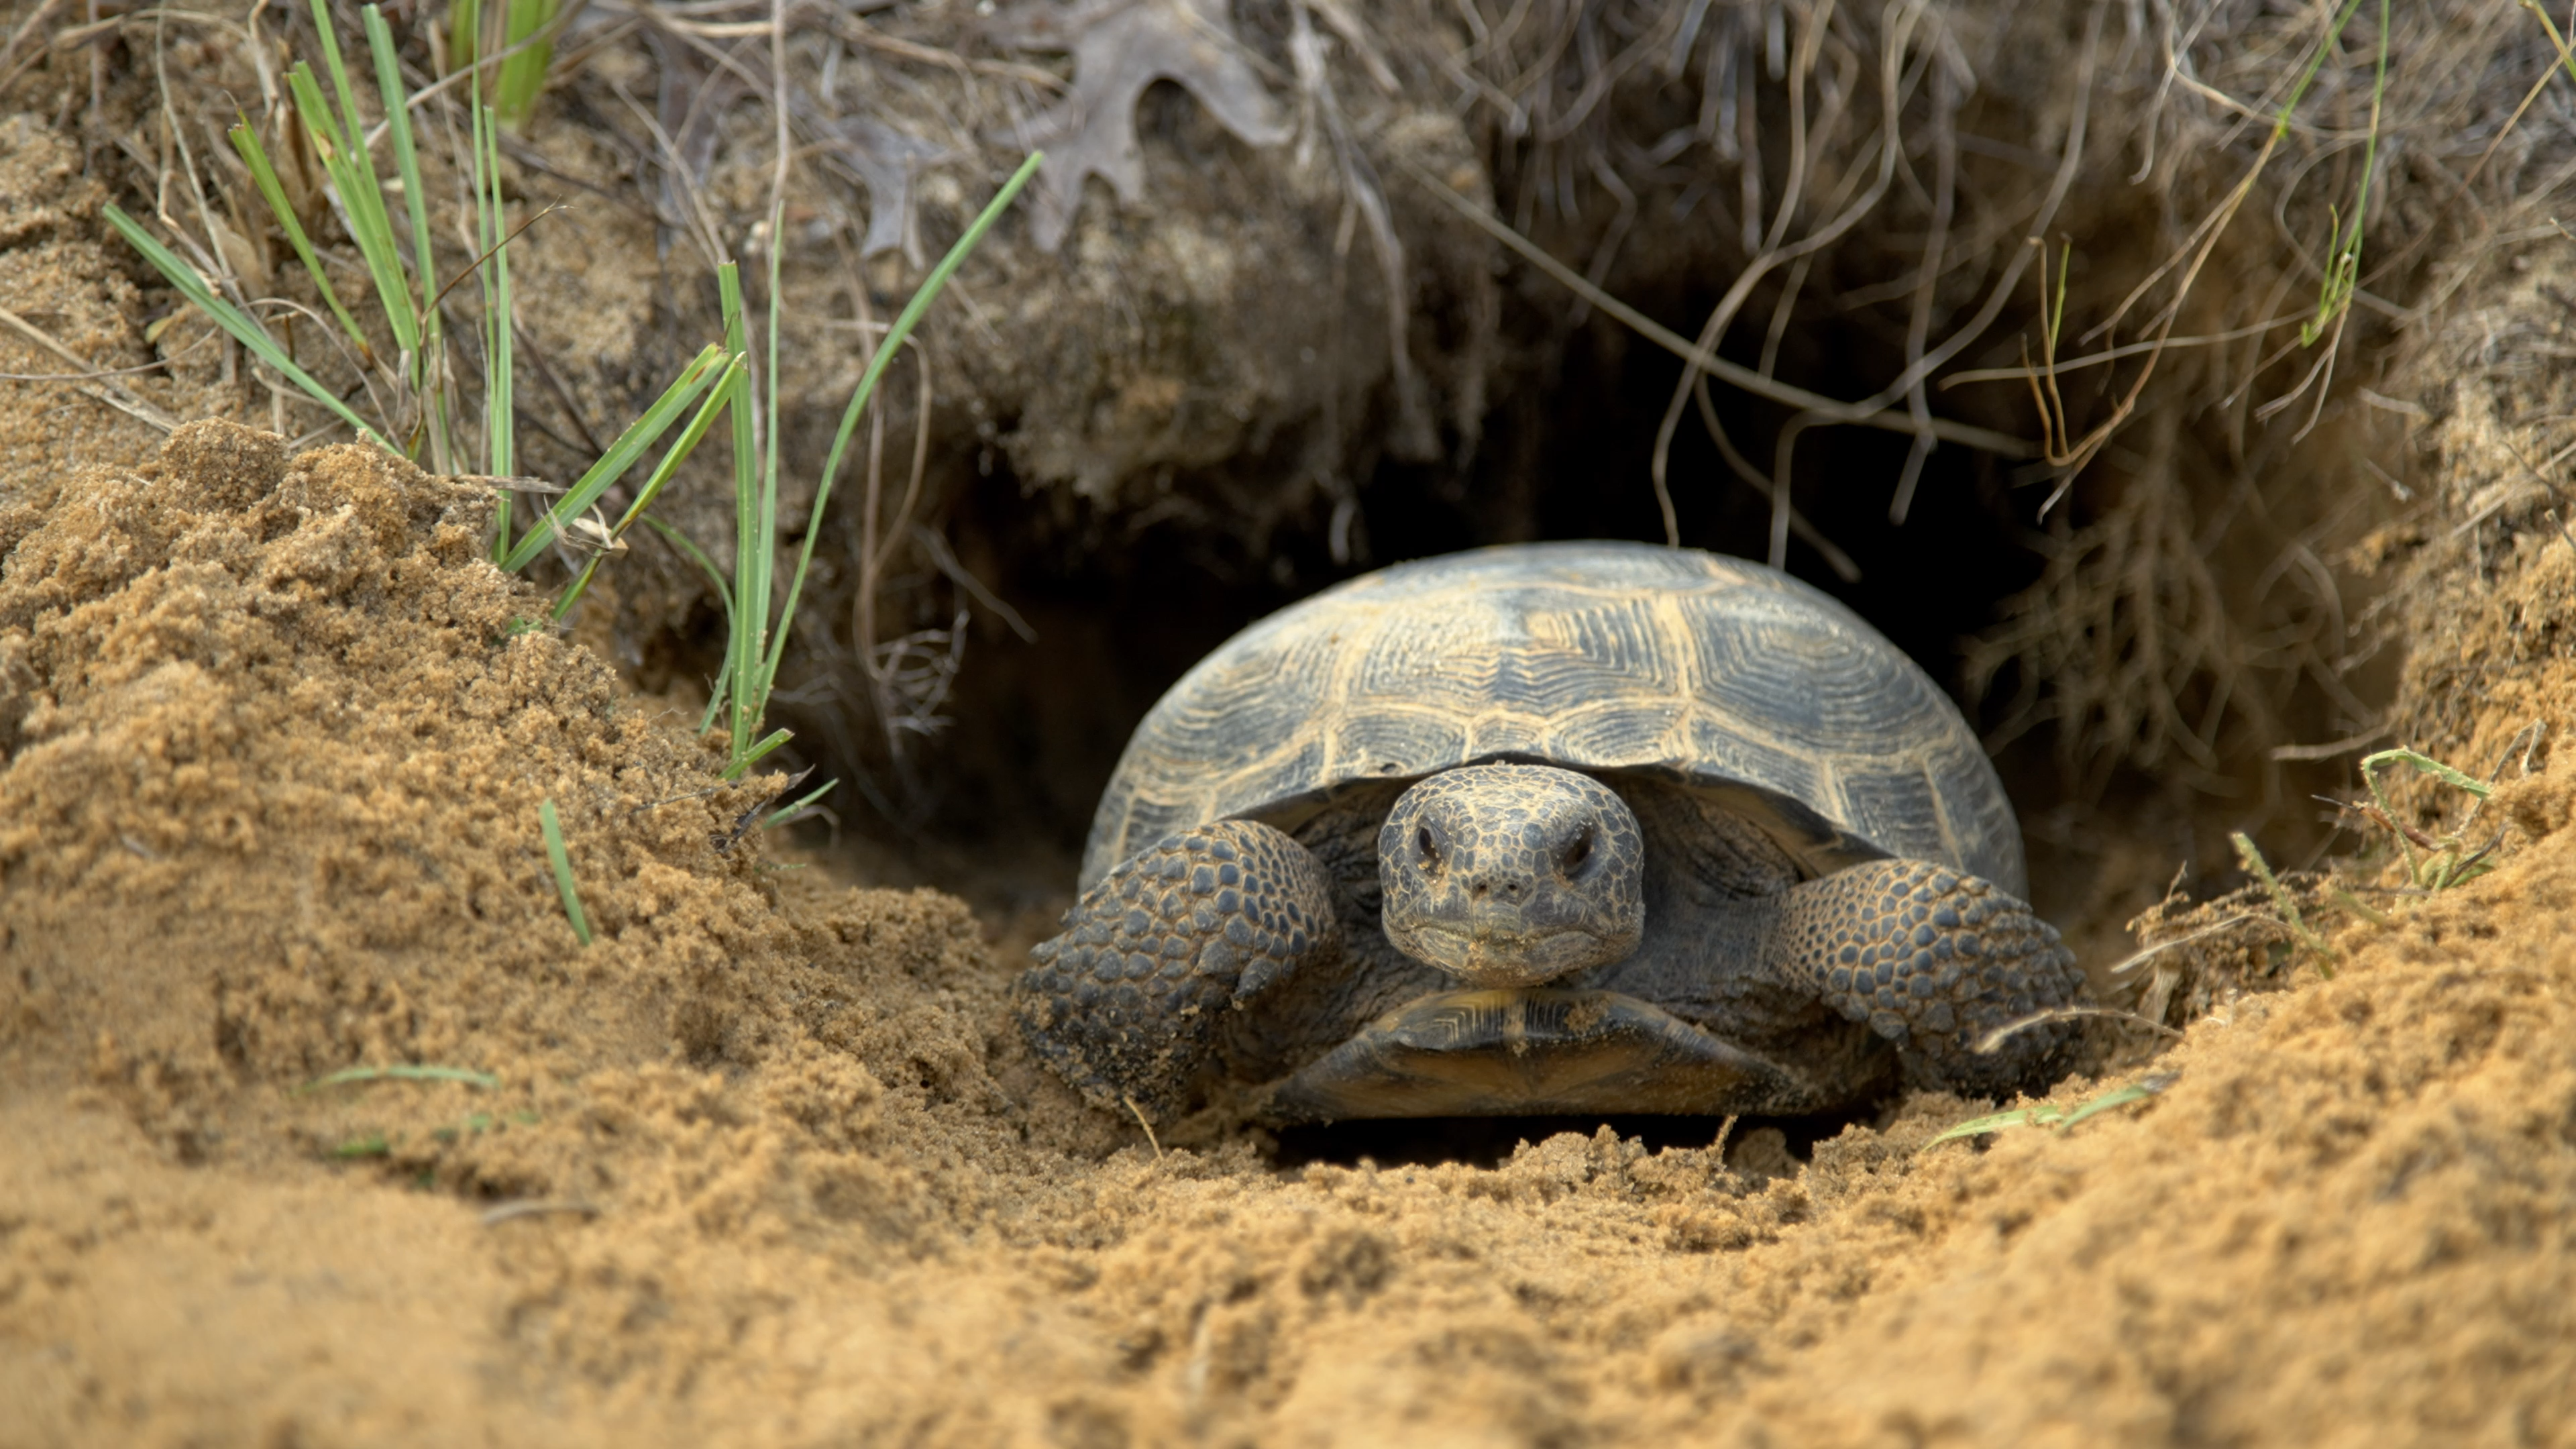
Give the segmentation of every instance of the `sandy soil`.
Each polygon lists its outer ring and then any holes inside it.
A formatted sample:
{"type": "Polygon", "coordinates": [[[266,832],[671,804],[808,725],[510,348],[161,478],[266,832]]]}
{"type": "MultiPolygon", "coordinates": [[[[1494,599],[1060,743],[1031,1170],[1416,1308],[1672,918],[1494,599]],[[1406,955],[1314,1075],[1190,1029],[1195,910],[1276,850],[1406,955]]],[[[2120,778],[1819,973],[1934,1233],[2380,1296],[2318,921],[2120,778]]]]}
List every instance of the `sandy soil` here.
{"type": "MultiPolygon", "coordinates": [[[[1028,1058],[1008,1020],[1007,986],[1044,911],[853,885],[738,825],[769,785],[720,783],[687,713],[632,691],[587,647],[520,626],[543,601],[477,557],[487,497],[350,447],[290,454],[275,436],[203,421],[170,436],[55,383],[0,384],[0,1444],[963,1444],[2494,1445],[2576,1444],[2576,757],[2542,749],[2497,802],[2502,868],[2437,897],[2384,897],[2388,924],[2330,915],[2335,975],[2257,939],[2279,991],[2200,990],[2180,1041],[2055,1090],[2069,1109],[2141,1080],[2160,1092],[2074,1124],[1930,1141],[1991,1104],[1915,1095],[1795,1156],[1776,1129],[1659,1147],[1609,1129],[1530,1140],[1495,1162],[1308,1161],[1264,1135],[1191,1122],[1161,1141],[1086,1109],[1028,1058]],[[556,802],[597,941],[584,948],[563,917],[536,822],[556,802]],[[392,1066],[455,1069],[434,1079],[321,1080],[392,1066]]],[[[2416,648],[2397,717],[2414,742],[2483,767],[2576,708],[2576,547],[2521,488],[2499,414],[2549,420],[2567,401],[2462,390],[2436,442],[2446,495],[2371,545],[2416,648]]],[[[0,124],[0,298],[101,367],[150,361],[133,275],[97,242],[99,189],[70,144],[21,118],[0,124]]],[[[181,321],[160,342],[176,366],[118,384],[170,413],[245,412],[246,387],[181,321]]],[[[0,371],[61,367],[6,334],[0,371]]],[[[2457,801],[2409,795],[2428,827],[2457,801]]]]}
{"type": "Polygon", "coordinates": [[[474,555],[479,497],[352,447],[288,457],[273,437],[210,421],[183,428],[152,463],[21,476],[0,523],[0,1026],[5,1442],[1117,1442],[2338,1443],[2566,1443],[2576,1421],[2576,899],[2564,770],[2519,786],[2513,817],[2538,835],[2493,875],[2342,938],[2343,971],[2206,1017],[2160,1062],[2162,1096],[2076,1125],[1925,1145],[1975,1105],[1919,1096],[1791,1161],[1767,1133],[1719,1151],[1568,1134],[1525,1145],[1499,1166],[1276,1166],[1256,1137],[1156,1148],[1081,1110],[1026,1061],[1005,1024],[1008,973],[961,904],[930,892],[834,891],[731,831],[757,786],[721,788],[680,721],[636,701],[583,649],[513,627],[539,600],[474,555]],[[579,946],[545,876],[536,813],[557,799],[599,941],[579,946]],[[497,1080],[308,1085],[340,1067],[410,1063],[471,1068],[497,1080]]]}

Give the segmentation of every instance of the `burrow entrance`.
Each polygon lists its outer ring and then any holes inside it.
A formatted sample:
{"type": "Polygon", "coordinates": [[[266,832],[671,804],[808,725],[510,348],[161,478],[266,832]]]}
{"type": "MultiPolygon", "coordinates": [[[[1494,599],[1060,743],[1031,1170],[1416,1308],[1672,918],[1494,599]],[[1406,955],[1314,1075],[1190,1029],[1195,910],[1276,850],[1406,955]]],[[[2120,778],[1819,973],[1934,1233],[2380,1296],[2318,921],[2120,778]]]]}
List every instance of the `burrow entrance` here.
{"type": "MultiPolygon", "coordinates": [[[[1136,721],[1180,674],[1244,625],[1333,583],[1388,563],[1491,544],[1586,537],[1662,542],[1666,535],[1648,459],[1682,364],[1604,324],[1574,329],[1497,404],[1466,468],[1379,461],[1338,523],[1330,498],[1285,518],[1257,551],[1221,530],[1180,523],[1052,516],[989,454],[962,489],[948,526],[1030,628],[1031,640],[987,617],[976,620],[939,735],[916,751],[907,809],[845,800],[838,822],[873,863],[991,906],[1018,907],[1069,889],[1091,812],[1136,721]]],[[[1796,451],[1792,502],[1832,551],[1790,538],[1787,570],[1849,604],[1949,689],[1982,734],[2004,730],[2021,676],[2010,662],[1970,693],[1971,652],[2042,575],[2050,551],[2142,480],[2080,481],[2057,506],[2055,532],[2039,510],[2053,482],[2044,469],[1955,444],[1929,455],[1902,523],[1890,511],[1912,440],[1887,430],[1816,427],[1805,432],[1796,451]]],[[[2066,918],[2136,901],[2147,886],[2223,884],[2234,866],[2209,844],[2248,824],[2311,826],[2316,811],[2289,802],[2341,784],[2338,767],[2237,758],[2230,779],[2167,780],[2131,767],[2099,772],[2070,765],[2061,729],[2018,729],[1995,756],[2024,822],[2038,905],[2072,932],[2119,924],[2066,918]]],[[[1676,432],[1668,474],[1681,544],[1761,560],[1772,534],[1771,499],[1732,475],[1697,422],[1676,432]]],[[[1888,370],[1871,333],[1818,328],[1792,378],[1820,393],[1854,395],[1888,370]]],[[[1714,396],[1731,435],[1766,457],[1787,409],[1718,388],[1714,396]]],[[[824,755],[827,769],[884,775],[883,759],[864,749],[857,760],[824,755]]],[[[1178,478],[1175,494],[1221,491],[1217,480],[1178,478]]],[[[2294,714],[2320,715],[2316,700],[2292,700],[2294,714]]],[[[2319,847],[2315,830],[2300,830],[2300,849],[2319,847]]],[[[1706,301],[1683,293],[1674,316],[1706,301]]]]}
{"type": "MultiPolygon", "coordinates": [[[[921,756],[910,818],[846,804],[840,820],[875,874],[940,886],[976,903],[1013,953],[1044,934],[1067,903],[1092,810],[1134,725],[1171,682],[1240,627],[1334,582],[1400,560],[1513,541],[1590,538],[1665,539],[1649,458],[1682,364],[1604,324],[1565,330],[1554,352],[1501,397],[1466,468],[1378,461],[1338,520],[1330,498],[1284,519],[1258,551],[1217,529],[1050,515],[1008,471],[984,458],[948,525],[1036,637],[979,625],[949,704],[952,723],[921,756]]],[[[1792,537],[1786,568],[1852,606],[1949,689],[1981,733],[2003,728],[2018,680],[2010,665],[1971,693],[1972,650],[2043,576],[2050,550],[2118,500],[2116,490],[2170,480],[2080,481],[2060,502],[2056,530],[2039,512],[2054,480],[2046,470],[1955,444],[1929,455],[1902,523],[1890,511],[1912,440],[1894,432],[1845,427],[1809,429],[1796,452],[1792,501],[1829,547],[1792,537]]],[[[2254,824],[2318,851],[2332,836],[2306,795],[2341,784],[2339,766],[2236,759],[2231,779],[2176,781],[2130,767],[2094,774],[2071,766],[2058,730],[2021,729],[1995,755],[2024,823],[2035,901],[2097,970],[2129,950],[2126,920],[2169,889],[2216,891],[2239,883],[2224,834],[2254,824]]],[[[1708,1146],[1721,1132],[1716,1119],[1628,1117],[1363,1122],[1280,1133],[1278,1162],[1499,1162],[1520,1142],[1603,1125],[1656,1146],[1708,1146]]],[[[1764,558],[1772,530],[1772,499],[1730,474],[1704,429],[1678,430],[1668,471],[1681,544],[1739,557],[1764,558]]],[[[1818,327],[1782,370],[1819,393],[1856,396],[1893,364],[1872,331],[1818,327]]],[[[1814,1143],[1881,1114],[1884,1104],[1826,1116],[1736,1123],[1730,1150],[1802,1161],[1814,1143]]],[[[1730,434],[1768,455],[1787,409],[1719,389],[1714,398],[1730,434]]],[[[1177,478],[1175,493],[1222,492],[1221,480],[1177,478]]],[[[1671,310],[1684,316],[1708,299],[1682,292],[1671,310]]],[[[2293,699],[2299,718],[2321,717],[2319,701],[2293,699]]],[[[2009,428],[2009,408],[1979,417],[2009,428]]]]}

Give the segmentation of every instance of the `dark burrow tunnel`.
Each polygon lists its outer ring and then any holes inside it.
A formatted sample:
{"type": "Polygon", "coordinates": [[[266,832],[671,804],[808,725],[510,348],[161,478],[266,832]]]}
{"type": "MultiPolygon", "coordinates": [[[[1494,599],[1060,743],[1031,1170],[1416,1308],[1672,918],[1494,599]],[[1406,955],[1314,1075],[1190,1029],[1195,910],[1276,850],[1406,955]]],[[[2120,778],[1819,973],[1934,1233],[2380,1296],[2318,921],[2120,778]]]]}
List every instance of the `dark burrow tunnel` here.
{"type": "MultiPolygon", "coordinates": [[[[1033,627],[1035,643],[979,622],[953,698],[953,723],[926,757],[925,838],[969,852],[991,840],[990,821],[1014,838],[1033,831],[1070,861],[1129,731],[1166,686],[1240,627],[1323,587],[1388,563],[1506,542],[1593,538],[1663,542],[1667,536],[1649,465],[1658,425],[1682,366],[1675,359],[1602,327],[1576,330],[1557,357],[1502,399],[1466,467],[1380,462],[1356,491],[1336,558],[1332,502],[1324,497],[1271,533],[1257,554],[1234,539],[1189,524],[1153,525],[1079,547],[1042,524],[1007,474],[980,479],[960,512],[961,549],[998,561],[998,589],[1033,627]]],[[[2046,487],[2014,486],[2016,463],[1950,444],[1930,454],[1904,523],[1890,521],[1889,508],[1911,444],[1905,435],[1865,428],[1808,428],[1797,447],[1794,503],[1839,557],[1792,537],[1787,571],[1849,603],[1955,693],[1963,672],[1962,646],[2041,571],[2035,513],[2046,487]]],[[[1675,436],[1668,476],[1681,545],[1763,560],[1771,531],[1771,500],[1731,474],[1695,418],[1675,436]]],[[[1757,442],[1765,458],[1785,409],[1717,391],[1731,436],[1757,442]]],[[[883,819],[853,827],[885,834],[883,819]]]]}

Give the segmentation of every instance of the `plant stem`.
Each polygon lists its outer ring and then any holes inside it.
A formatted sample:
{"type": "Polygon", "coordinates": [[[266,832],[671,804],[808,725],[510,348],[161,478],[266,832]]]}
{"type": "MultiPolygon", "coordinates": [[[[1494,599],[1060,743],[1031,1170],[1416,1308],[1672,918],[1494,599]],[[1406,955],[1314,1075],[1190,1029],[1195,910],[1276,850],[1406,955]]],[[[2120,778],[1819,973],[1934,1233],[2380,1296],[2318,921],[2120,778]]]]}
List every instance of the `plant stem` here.
{"type": "Polygon", "coordinates": [[[2243,867],[2256,876],[2268,893],[2286,923],[2301,942],[2316,954],[2319,974],[2326,979],[2332,980],[2334,954],[2319,935],[2305,922],[2295,900],[2274,874],[2262,854],[2247,834],[2235,831],[2230,837],[2243,867]]]}

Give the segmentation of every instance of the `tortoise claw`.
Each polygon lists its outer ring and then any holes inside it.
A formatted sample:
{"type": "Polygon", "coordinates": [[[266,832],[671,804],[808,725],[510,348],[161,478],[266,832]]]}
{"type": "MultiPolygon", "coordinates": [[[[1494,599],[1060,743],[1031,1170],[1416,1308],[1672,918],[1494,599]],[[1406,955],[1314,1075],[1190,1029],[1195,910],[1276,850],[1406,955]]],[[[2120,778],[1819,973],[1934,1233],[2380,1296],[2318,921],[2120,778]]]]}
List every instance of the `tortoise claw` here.
{"type": "Polygon", "coordinates": [[[1034,1049],[1097,1105],[1114,1110],[1127,1103],[1150,1117],[1170,1116],[1217,1061],[1225,1015],[1285,975],[1339,953],[1338,929],[1320,863],[1292,838],[1265,824],[1232,819],[1170,836],[1118,866],[1068,911],[1063,932],[1031,950],[1034,965],[1018,981],[1021,1026],[1034,1049]]]}

